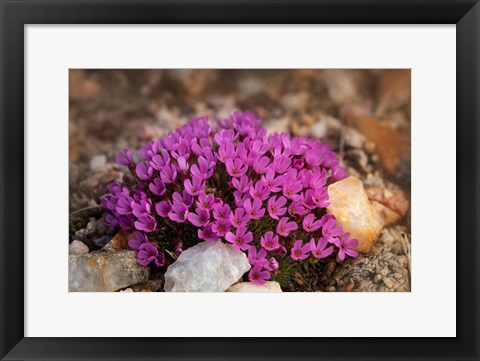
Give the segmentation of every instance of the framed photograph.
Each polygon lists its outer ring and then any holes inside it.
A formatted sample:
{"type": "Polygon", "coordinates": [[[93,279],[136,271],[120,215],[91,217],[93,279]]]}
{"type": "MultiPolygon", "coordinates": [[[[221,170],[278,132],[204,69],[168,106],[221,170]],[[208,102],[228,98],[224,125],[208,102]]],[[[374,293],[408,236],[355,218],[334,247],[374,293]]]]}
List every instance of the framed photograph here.
{"type": "Polygon", "coordinates": [[[479,345],[478,281],[479,273],[479,147],[480,6],[477,1],[386,2],[354,1],[211,2],[127,1],[1,1],[1,226],[0,356],[2,360],[187,359],[343,360],[378,359],[417,360],[477,360],[479,345]]]}

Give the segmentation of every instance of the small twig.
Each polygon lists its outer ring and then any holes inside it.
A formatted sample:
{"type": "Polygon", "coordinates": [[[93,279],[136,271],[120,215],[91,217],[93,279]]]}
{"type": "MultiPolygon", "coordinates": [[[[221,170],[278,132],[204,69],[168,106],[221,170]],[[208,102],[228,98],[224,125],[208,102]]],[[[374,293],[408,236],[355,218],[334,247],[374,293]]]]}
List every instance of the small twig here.
{"type": "Polygon", "coordinates": [[[75,211],[69,214],[69,217],[73,217],[72,216],[87,210],[98,208],[101,208],[101,205],[94,205],[96,206],[91,206],[82,208],[75,211]]]}
{"type": "Polygon", "coordinates": [[[174,260],[177,260],[177,256],[173,254],[173,253],[168,250],[165,249],[164,251],[168,253],[174,260]]]}

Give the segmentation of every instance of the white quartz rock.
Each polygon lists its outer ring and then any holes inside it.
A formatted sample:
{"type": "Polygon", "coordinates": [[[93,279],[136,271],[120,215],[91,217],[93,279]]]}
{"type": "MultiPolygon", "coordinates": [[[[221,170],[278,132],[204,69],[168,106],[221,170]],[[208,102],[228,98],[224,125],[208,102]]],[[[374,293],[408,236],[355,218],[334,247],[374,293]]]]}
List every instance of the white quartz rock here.
{"type": "Polygon", "coordinates": [[[281,288],[279,283],[274,281],[268,281],[262,285],[255,284],[251,282],[244,282],[238,283],[229,288],[226,292],[233,292],[256,293],[275,293],[282,292],[281,288]]]}
{"type": "Polygon", "coordinates": [[[335,216],[337,224],[346,232],[350,232],[351,238],[355,238],[359,241],[359,245],[355,249],[360,252],[364,253],[368,253],[381,230],[383,225],[377,212],[372,206],[369,201],[361,181],[353,176],[331,184],[328,188],[329,200],[330,204],[327,208],[327,212],[335,216]]]}
{"type": "Polygon", "coordinates": [[[240,279],[244,273],[248,271],[251,267],[244,252],[234,248],[233,246],[219,242],[211,242],[205,241],[183,251],[176,261],[168,267],[165,277],[165,283],[164,290],[168,292],[223,292],[240,279]]]}
{"type": "Polygon", "coordinates": [[[83,242],[76,240],[74,240],[69,246],[69,254],[84,254],[89,253],[89,248],[83,242]]]}
{"type": "Polygon", "coordinates": [[[69,254],[69,292],[109,292],[124,288],[134,284],[147,281],[149,276],[149,268],[141,266],[137,264],[136,251],[130,251],[107,252],[103,252],[83,254],[69,254]]]}
{"type": "Polygon", "coordinates": [[[91,158],[90,165],[90,169],[94,172],[101,171],[105,169],[107,163],[107,159],[106,155],[100,154],[102,155],[96,155],[91,158]]]}

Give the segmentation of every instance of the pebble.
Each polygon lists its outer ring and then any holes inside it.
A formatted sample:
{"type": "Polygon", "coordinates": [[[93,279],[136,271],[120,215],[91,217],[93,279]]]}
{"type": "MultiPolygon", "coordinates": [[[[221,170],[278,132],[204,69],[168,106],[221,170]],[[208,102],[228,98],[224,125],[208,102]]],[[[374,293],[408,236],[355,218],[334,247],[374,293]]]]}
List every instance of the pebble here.
{"type": "Polygon", "coordinates": [[[324,122],[317,122],[316,124],[312,126],[310,130],[313,136],[316,138],[322,139],[323,138],[327,135],[328,129],[328,127],[326,123],[324,122]]]}
{"type": "Polygon", "coordinates": [[[104,250],[110,251],[125,250],[129,249],[128,244],[128,239],[129,233],[125,231],[121,230],[104,246],[104,250]]]}
{"type": "Polygon", "coordinates": [[[389,225],[398,221],[401,219],[401,216],[397,213],[389,208],[380,203],[376,201],[372,201],[372,206],[376,211],[379,215],[382,220],[384,225],[389,225]]]}
{"type": "Polygon", "coordinates": [[[91,218],[89,222],[88,222],[85,230],[85,234],[87,237],[91,237],[95,235],[97,231],[97,222],[95,218],[91,218]]]}
{"type": "Polygon", "coordinates": [[[410,208],[410,203],[406,196],[401,190],[397,189],[392,190],[387,188],[378,186],[366,188],[366,193],[369,199],[381,203],[388,208],[395,212],[399,214],[402,219],[406,215],[410,208]]]}
{"type": "Polygon", "coordinates": [[[82,242],[78,240],[75,240],[71,242],[69,246],[69,254],[84,254],[89,253],[89,248],[82,242]]]}
{"type": "Polygon", "coordinates": [[[99,247],[102,248],[106,246],[110,241],[111,240],[111,236],[107,235],[105,235],[101,237],[94,240],[94,244],[99,247]]]}
{"type": "Polygon", "coordinates": [[[107,159],[106,155],[102,155],[104,154],[100,155],[96,155],[91,158],[90,163],[90,167],[91,171],[96,172],[105,170],[105,169],[107,163],[107,159]]]}
{"type": "Polygon", "coordinates": [[[354,148],[362,149],[364,146],[365,141],[365,137],[360,133],[354,129],[349,127],[344,127],[343,132],[344,141],[347,146],[354,148]]]}
{"type": "Polygon", "coordinates": [[[345,179],[331,184],[328,188],[328,192],[330,200],[330,204],[327,208],[327,212],[335,216],[338,224],[346,232],[350,232],[351,236],[359,241],[359,245],[355,249],[360,252],[364,253],[368,253],[381,230],[383,226],[380,217],[370,203],[364,190],[362,182],[357,178],[353,177],[349,177],[345,179]]]}
{"type": "Polygon", "coordinates": [[[257,293],[275,293],[282,292],[281,288],[279,283],[274,281],[268,281],[262,285],[255,284],[251,282],[244,282],[238,283],[232,286],[225,291],[227,292],[234,292],[257,293]]]}
{"type": "Polygon", "coordinates": [[[383,280],[384,284],[389,288],[393,288],[394,284],[394,282],[389,278],[387,278],[383,280]]]}

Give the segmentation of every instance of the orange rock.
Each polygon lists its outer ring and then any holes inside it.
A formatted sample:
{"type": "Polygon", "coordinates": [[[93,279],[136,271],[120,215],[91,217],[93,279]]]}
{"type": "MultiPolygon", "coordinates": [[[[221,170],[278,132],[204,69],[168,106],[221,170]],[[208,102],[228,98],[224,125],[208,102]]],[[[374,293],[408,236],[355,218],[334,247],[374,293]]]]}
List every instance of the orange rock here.
{"type": "Polygon", "coordinates": [[[359,244],[355,249],[360,252],[364,253],[368,253],[381,230],[383,225],[380,217],[370,203],[367,196],[362,183],[358,178],[353,177],[349,177],[345,179],[332,184],[328,187],[328,191],[330,204],[327,208],[327,212],[335,216],[338,225],[342,227],[345,232],[350,232],[352,237],[358,239],[359,244]]]}
{"type": "Polygon", "coordinates": [[[95,97],[99,95],[101,91],[100,85],[96,81],[87,78],[85,70],[72,69],[69,73],[69,94],[70,100],[77,101],[83,100],[95,97]]]}
{"type": "Polygon", "coordinates": [[[380,203],[376,201],[372,201],[372,206],[379,215],[383,222],[385,226],[396,222],[401,219],[401,216],[396,212],[387,207],[381,203],[380,203]]]}
{"type": "Polygon", "coordinates": [[[369,199],[381,203],[388,208],[393,211],[397,213],[402,218],[406,215],[410,207],[410,203],[403,192],[399,190],[395,190],[391,191],[382,187],[377,186],[375,187],[370,187],[366,189],[366,193],[369,199]]]}
{"type": "Polygon", "coordinates": [[[356,125],[361,133],[368,139],[375,143],[375,148],[381,164],[391,175],[396,175],[401,161],[410,155],[410,139],[409,135],[401,133],[386,125],[380,123],[371,117],[365,116],[356,119],[356,125]]]}
{"type": "Polygon", "coordinates": [[[110,242],[113,249],[118,250],[124,250],[129,249],[128,244],[128,239],[129,233],[125,231],[121,230],[114,236],[110,242]]]}

